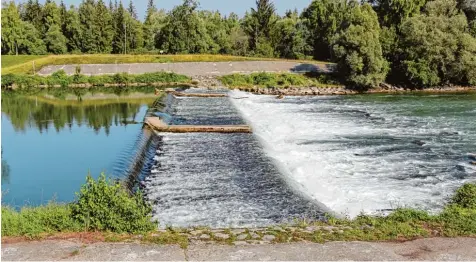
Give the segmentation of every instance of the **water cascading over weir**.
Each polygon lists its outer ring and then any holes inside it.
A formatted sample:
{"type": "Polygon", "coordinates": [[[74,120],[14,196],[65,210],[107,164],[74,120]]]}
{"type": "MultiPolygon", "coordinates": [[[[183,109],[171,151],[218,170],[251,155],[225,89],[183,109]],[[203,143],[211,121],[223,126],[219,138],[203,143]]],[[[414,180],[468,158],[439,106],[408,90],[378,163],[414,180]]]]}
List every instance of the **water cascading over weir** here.
{"type": "Polygon", "coordinates": [[[144,144],[135,166],[135,176],[129,180],[131,185],[137,181],[153,207],[153,218],[158,220],[161,227],[172,226],[186,227],[191,226],[206,226],[214,228],[225,227],[260,227],[305,218],[318,219],[323,217],[323,207],[293,189],[265,154],[258,141],[232,104],[225,90],[212,92],[218,95],[210,95],[210,91],[202,89],[187,89],[180,92],[172,92],[160,97],[151,107],[146,115],[143,134],[149,137],[144,144]]]}

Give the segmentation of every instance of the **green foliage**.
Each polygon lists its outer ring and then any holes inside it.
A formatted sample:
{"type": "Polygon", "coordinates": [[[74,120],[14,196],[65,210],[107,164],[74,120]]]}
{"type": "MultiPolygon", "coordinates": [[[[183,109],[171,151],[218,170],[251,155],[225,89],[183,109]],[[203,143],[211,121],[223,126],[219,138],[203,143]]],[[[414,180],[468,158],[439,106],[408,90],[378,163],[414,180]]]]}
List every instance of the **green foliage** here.
{"type": "Polygon", "coordinates": [[[476,183],[467,183],[461,187],[456,190],[455,194],[452,199],[451,203],[458,206],[462,208],[465,208],[476,209],[476,183]]]}
{"type": "Polygon", "coordinates": [[[104,231],[136,233],[145,232],[153,230],[156,226],[151,220],[151,213],[152,209],[148,203],[144,201],[142,194],[138,192],[131,196],[123,187],[120,183],[107,179],[105,175],[101,174],[97,181],[88,175],[86,180],[86,184],[82,186],[78,195],[78,199],[72,206],[72,216],[81,223],[89,230],[97,230],[104,231]]]}
{"type": "Polygon", "coordinates": [[[289,73],[270,73],[263,72],[259,73],[253,73],[248,75],[244,74],[233,74],[220,77],[220,81],[227,87],[236,88],[251,87],[255,86],[262,87],[307,87],[309,86],[326,87],[330,85],[337,86],[341,85],[330,75],[320,74],[307,74],[305,75],[289,73]]]}
{"type": "Polygon", "coordinates": [[[149,232],[156,228],[156,224],[151,221],[151,208],[149,204],[145,202],[140,191],[131,196],[127,190],[122,187],[118,182],[113,182],[102,174],[96,181],[88,175],[85,186],[83,185],[78,196],[78,200],[70,204],[65,204],[49,203],[48,205],[36,207],[24,207],[19,212],[8,206],[2,206],[1,210],[2,214],[2,236],[17,236],[38,237],[45,233],[70,232],[77,232],[91,230],[109,231],[117,233],[138,233],[149,232]]]}
{"type": "Polygon", "coordinates": [[[361,88],[368,88],[375,87],[385,80],[386,75],[388,71],[388,63],[383,57],[379,36],[380,30],[376,14],[370,5],[366,4],[362,5],[355,5],[349,9],[349,13],[347,14],[340,32],[335,37],[333,43],[333,49],[339,74],[345,79],[347,83],[354,87],[361,88]]]}
{"type": "Polygon", "coordinates": [[[45,36],[45,41],[47,48],[48,52],[55,54],[62,54],[67,52],[66,37],[62,34],[61,29],[58,25],[54,24],[48,29],[48,31],[45,36]]]}
{"type": "MultiPolygon", "coordinates": [[[[341,0],[314,0],[300,14],[296,11],[287,11],[284,16],[277,15],[272,0],[257,0],[255,5],[242,18],[233,13],[225,17],[217,11],[199,10],[197,0],[185,0],[169,12],[157,9],[153,0],[149,0],[144,23],[138,20],[133,0],[125,8],[121,0],[114,5],[111,0],[108,8],[103,0],[84,0],[76,7],[58,6],[55,1],[47,1],[43,4],[30,0],[20,6],[11,1],[2,6],[2,54],[56,54],[73,53],[156,54],[164,52],[170,54],[225,54],[260,57],[278,57],[290,59],[305,59],[309,57],[338,63],[341,77],[350,85],[362,88],[372,87],[385,80],[392,83],[420,88],[451,84],[466,85],[476,85],[476,6],[474,0],[369,0],[360,2],[341,0]]],[[[176,60],[168,58],[148,59],[157,62],[168,62],[176,60]]],[[[127,77],[115,76],[116,81],[128,83],[127,77]]],[[[90,79],[90,83],[100,83],[102,79],[90,79]]],[[[118,63],[129,59],[118,58],[118,63]]]]}
{"type": "Polygon", "coordinates": [[[93,86],[103,86],[106,84],[116,84],[127,85],[131,83],[153,84],[154,83],[190,83],[191,79],[186,76],[173,73],[161,72],[132,75],[125,73],[120,73],[113,75],[108,75],[88,76],[82,75],[78,72],[71,76],[68,76],[63,70],[59,70],[50,76],[44,77],[36,75],[12,74],[6,74],[2,76],[2,88],[8,88],[14,86],[22,88],[36,87],[40,85],[45,85],[52,86],[59,85],[63,87],[66,87],[72,84],[90,84],[93,86]]]}
{"type": "Polygon", "coordinates": [[[454,0],[436,0],[427,3],[425,7],[425,14],[413,17],[404,21],[401,27],[401,40],[399,46],[401,60],[396,63],[396,67],[400,69],[402,74],[412,85],[420,87],[425,87],[451,83],[462,84],[476,84],[476,39],[467,33],[468,27],[466,17],[458,11],[454,0]]]}
{"type": "Polygon", "coordinates": [[[314,59],[327,60],[331,58],[331,46],[332,38],[338,31],[341,24],[345,17],[348,8],[347,5],[347,1],[343,0],[314,0],[303,12],[301,15],[310,33],[310,36],[307,40],[310,46],[312,46],[314,59]]]}
{"type": "Polygon", "coordinates": [[[422,8],[425,4],[427,0],[372,0],[368,2],[373,4],[377,13],[379,17],[380,25],[388,27],[393,27],[397,26],[403,22],[407,18],[412,17],[419,14],[422,8]]]}
{"type": "Polygon", "coordinates": [[[70,205],[64,205],[55,203],[51,203],[45,206],[35,207],[23,207],[19,212],[10,207],[2,206],[1,210],[2,214],[2,236],[21,236],[36,237],[43,233],[70,232],[76,232],[84,229],[80,223],[72,218],[72,210],[70,205]]]}

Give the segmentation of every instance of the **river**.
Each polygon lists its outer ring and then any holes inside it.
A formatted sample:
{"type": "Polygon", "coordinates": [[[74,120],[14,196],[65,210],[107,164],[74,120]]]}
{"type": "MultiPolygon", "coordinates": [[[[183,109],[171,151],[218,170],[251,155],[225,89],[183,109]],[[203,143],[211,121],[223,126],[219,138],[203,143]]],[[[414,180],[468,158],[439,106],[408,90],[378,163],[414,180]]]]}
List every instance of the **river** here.
{"type": "Polygon", "coordinates": [[[274,160],[283,174],[299,184],[300,191],[339,214],[353,217],[362,212],[369,213],[385,213],[398,207],[415,207],[433,211],[439,211],[456,188],[467,182],[476,180],[476,166],[471,164],[471,160],[468,154],[476,153],[476,93],[460,94],[445,94],[365,95],[314,97],[287,97],[283,100],[279,100],[274,97],[253,95],[240,92],[233,92],[232,97],[248,97],[244,99],[232,99],[234,104],[254,130],[254,134],[258,137],[267,156],[274,160]]]}
{"type": "Polygon", "coordinates": [[[199,226],[222,227],[265,226],[301,218],[321,219],[325,211],[352,217],[360,213],[385,213],[398,207],[418,207],[434,212],[440,211],[454,189],[466,182],[475,181],[476,171],[469,154],[476,153],[476,94],[447,94],[365,95],[314,97],[286,97],[280,100],[272,96],[259,96],[233,90],[228,98],[176,98],[169,96],[157,105],[152,87],[144,91],[122,94],[120,90],[112,94],[99,91],[72,95],[59,92],[30,95],[2,95],[2,203],[17,207],[44,204],[53,199],[59,202],[73,201],[88,172],[95,178],[102,172],[119,179],[125,179],[133,186],[140,185],[153,207],[153,216],[159,220],[161,226],[199,226]],[[147,113],[166,117],[169,124],[251,124],[254,134],[160,133],[156,136],[142,129],[142,122],[147,113]]]}

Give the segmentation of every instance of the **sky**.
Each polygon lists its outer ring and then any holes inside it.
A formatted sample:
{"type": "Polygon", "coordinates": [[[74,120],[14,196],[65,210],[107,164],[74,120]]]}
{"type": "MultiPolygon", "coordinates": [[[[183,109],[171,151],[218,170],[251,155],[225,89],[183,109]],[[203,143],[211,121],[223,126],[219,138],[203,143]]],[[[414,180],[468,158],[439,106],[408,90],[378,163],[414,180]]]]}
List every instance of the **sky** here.
{"type": "MultiPolygon", "coordinates": [[[[199,0],[200,4],[200,9],[213,10],[219,10],[221,13],[226,15],[232,12],[236,13],[240,16],[244,15],[246,11],[255,6],[255,0],[199,0]]],[[[279,14],[284,14],[286,10],[297,8],[300,12],[304,7],[308,6],[311,0],[273,0],[274,3],[279,14]]],[[[184,0],[155,0],[154,2],[159,9],[163,8],[169,10],[175,6],[181,4],[184,0]]],[[[143,20],[144,18],[147,6],[147,0],[136,0],[133,1],[138,13],[140,19],[143,20]]],[[[63,0],[68,7],[72,4],[78,6],[82,0],[63,0]]],[[[129,0],[122,0],[124,4],[128,5],[129,0]]],[[[18,3],[27,1],[25,0],[14,0],[18,3]]],[[[40,3],[44,3],[46,0],[39,0],[40,3]]],[[[60,0],[54,0],[59,4],[60,0]]],[[[103,0],[108,4],[109,0],[103,0]]]]}

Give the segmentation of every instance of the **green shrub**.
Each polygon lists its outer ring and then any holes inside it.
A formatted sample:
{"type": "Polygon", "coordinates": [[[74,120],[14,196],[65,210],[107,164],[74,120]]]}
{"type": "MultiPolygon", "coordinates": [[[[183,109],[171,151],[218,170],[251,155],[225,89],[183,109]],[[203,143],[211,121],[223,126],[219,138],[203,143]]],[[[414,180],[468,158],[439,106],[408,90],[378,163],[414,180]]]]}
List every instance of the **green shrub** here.
{"type": "Polygon", "coordinates": [[[399,208],[387,216],[387,219],[399,222],[408,222],[423,221],[427,221],[431,220],[431,216],[425,211],[412,209],[404,208],[399,208]]]}
{"type": "Polygon", "coordinates": [[[61,70],[54,72],[51,76],[47,78],[48,80],[48,85],[51,86],[57,85],[61,85],[61,87],[67,87],[68,85],[72,83],[72,78],[68,76],[64,70],[61,70]]]}
{"type": "Polygon", "coordinates": [[[35,237],[43,233],[64,232],[70,232],[79,231],[82,229],[82,225],[73,219],[71,212],[71,205],[64,205],[53,203],[51,203],[45,206],[33,207],[24,207],[19,212],[10,207],[2,207],[2,236],[24,236],[35,237]]]}
{"type": "Polygon", "coordinates": [[[456,190],[455,194],[452,199],[451,202],[453,204],[463,208],[467,208],[476,209],[476,183],[467,183],[461,187],[456,190]]]}
{"type": "Polygon", "coordinates": [[[116,73],[118,74],[114,74],[112,78],[114,84],[115,83],[122,84],[126,84],[130,83],[131,78],[128,73],[116,73]]]}
{"type": "Polygon", "coordinates": [[[449,204],[444,210],[438,217],[438,219],[442,224],[442,231],[445,236],[476,236],[476,208],[463,208],[455,204],[449,204]]]}
{"type": "Polygon", "coordinates": [[[325,87],[328,85],[340,85],[339,81],[337,81],[336,76],[328,74],[318,73],[294,74],[296,73],[272,73],[263,72],[259,73],[253,73],[248,75],[244,74],[233,74],[220,77],[219,80],[226,86],[234,88],[238,87],[249,87],[253,86],[264,87],[308,87],[312,86],[325,87]]]}
{"type": "Polygon", "coordinates": [[[120,183],[108,179],[102,173],[96,182],[91,176],[88,176],[78,195],[78,200],[72,205],[73,217],[82,223],[89,230],[111,231],[120,233],[125,232],[131,233],[146,232],[155,229],[156,225],[151,220],[151,213],[152,209],[148,203],[144,201],[142,194],[138,192],[132,196],[124,189],[120,183]]]}

